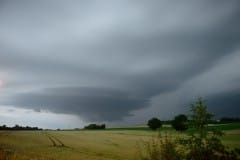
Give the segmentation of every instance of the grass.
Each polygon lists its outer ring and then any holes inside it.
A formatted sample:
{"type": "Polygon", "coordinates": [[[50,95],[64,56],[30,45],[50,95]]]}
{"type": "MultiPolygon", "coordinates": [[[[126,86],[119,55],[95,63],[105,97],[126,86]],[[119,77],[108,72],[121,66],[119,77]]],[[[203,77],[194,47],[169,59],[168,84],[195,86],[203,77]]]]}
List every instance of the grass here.
{"type": "Polygon", "coordinates": [[[211,127],[221,130],[226,130],[224,131],[228,130],[231,130],[240,129],[240,123],[230,123],[228,124],[220,124],[211,126],[211,127]]]}
{"type": "MultiPolygon", "coordinates": [[[[130,131],[149,131],[153,132],[152,131],[148,126],[144,125],[142,126],[137,126],[123,127],[107,128],[106,129],[106,130],[111,131],[121,131],[125,130],[130,131]]],[[[166,131],[175,130],[170,126],[172,125],[164,125],[159,129],[157,130],[160,131],[166,131]]]]}
{"type": "MultiPolygon", "coordinates": [[[[139,142],[143,140],[150,140],[153,136],[157,136],[158,132],[154,132],[143,126],[143,127],[112,128],[105,130],[91,131],[87,130],[75,131],[0,131],[0,159],[1,160],[1,155],[6,155],[10,156],[9,160],[20,159],[30,159],[39,160],[43,159],[48,160],[79,160],[83,159],[94,160],[131,160],[135,159],[137,153],[136,151],[136,147],[139,142]]],[[[213,126],[224,130],[226,135],[222,139],[224,144],[228,145],[230,147],[240,147],[240,129],[239,124],[227,124],[229,125],[213,126]]],[[[168,127],[161,128],[159,132],[166,132],[174,136],[183,136],[187,133],[179,133],[168,127]]]]}

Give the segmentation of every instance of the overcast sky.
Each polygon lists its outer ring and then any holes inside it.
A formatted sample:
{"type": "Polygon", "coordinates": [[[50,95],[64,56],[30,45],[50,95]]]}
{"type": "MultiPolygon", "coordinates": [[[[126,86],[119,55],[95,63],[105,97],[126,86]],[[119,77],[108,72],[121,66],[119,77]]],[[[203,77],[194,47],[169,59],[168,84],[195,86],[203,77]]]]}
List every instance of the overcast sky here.
{"type": "Polygon", "coordinates": [[[106,123],[110,125],[128,125],[145,124],[148,119],[155,116],[163,120],[172,119],[176,114],[183,113],[188,114],[190,103],[194,102],[197,97],[202,97],[208,101],[208,109],[218,117],[227,116],[240,117],[240,0],[234,0],[168,1],[153,0],[149,1],[136,0],[97,0],[74,1],[50,0],[37,1],[33,0],[0,0],[0,124],[14,125],[15,124],[37,126],[45,128],[67,128],[80,127],[89,122],[106,123]]]}

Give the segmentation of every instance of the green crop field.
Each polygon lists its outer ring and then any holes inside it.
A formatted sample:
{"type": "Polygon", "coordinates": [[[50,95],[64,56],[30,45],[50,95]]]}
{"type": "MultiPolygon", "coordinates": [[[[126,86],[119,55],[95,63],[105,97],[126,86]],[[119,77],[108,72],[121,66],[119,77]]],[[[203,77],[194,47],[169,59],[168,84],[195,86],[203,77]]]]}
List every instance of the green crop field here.
{"type": "MultiPolygon", "coordinates": [[[[89,131],[85,130],[73,131],[0,131],[0,155],[4,149],[4,152],[10,155],[12,159],[54,160],[77,160],[82,159],[95,160],[132,160],[137,158],[137,146],[140,145],[143,140],[148,140],[159,133],[157,132],[151,131],[144,127],[137,127],[135,131],[133,127],[128,127],[126,128],[114,128],[101,131],[89,131]]],[[[229,125],[214,126],[225,131],[225,135],[222,139],[223,143],[230,147],[240,147],[240,131],[239,124],[227,124],[229,125]]],[[[172,136],[186,136],[188,132],[180,133],[166,127],[158,131],[161,133],[166,133],[172,136]]]]}

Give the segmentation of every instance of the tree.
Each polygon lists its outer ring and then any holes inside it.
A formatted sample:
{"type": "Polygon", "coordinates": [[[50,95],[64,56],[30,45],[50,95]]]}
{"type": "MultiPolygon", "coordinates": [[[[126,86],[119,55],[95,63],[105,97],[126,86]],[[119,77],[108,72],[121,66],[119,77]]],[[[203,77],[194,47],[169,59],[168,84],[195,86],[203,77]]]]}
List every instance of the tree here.
{"type": "Polygon", "coordinates": [[[191,104],[191,109],[192,115],[189,117],[191,117],[191,121],[193,126],[194,127],[200,132],[200,136],[202,137],[206,136],[207,132],[207,128],[206,126],[208,123],[214,116],[214,115],[207,112],[207,110],[206,101],[202,100],[202,98],[198,98],[197,102],[195,104],[191,104]]]}
{"type": "Polygon", "coordinates": [[[106,129],[106,125],[104,124],[103,124],[99,127],[102,129],[106,129]]]}
{"type": "Polygon", "coordinates": [[[185,155],[186,160],[191,160],[195,159],[200,160],[210,160],[214,159],[219,160],[239,160],[238,155],[239,157],[238,149],[232,150],[230,150],[221,143],[220,137],[224,135],[223,134],[222,131],[217,130],[208,128],[207,123],[212,119],[214,115],[207,112],[207,110],[206,101],[204,101],[200,98],[199,98],[196,103],[191,105],[191,113],[192,111],[191,119],[193,126],[196,130],[196,133],[193,133],[190,138],[180,140],[180,144],[184,146],[187,151],[185,155]]]}
{"type": "Polygon", "coordinates": [[[155,118],[153,118],[149,120],[147,125],[153,130],[155,130],[161,127],[162,126],[162,122],[157,118],[153,117],[155,118]]]}
{"type": "Polygon", "coordinates": [[[172,127],[177,130],[179,131],[183,131],[188,129],[188,119],[186,115],[182,114],[175,116],[174,120],[172,122],[172,127]]]}
{"type": "MultiPolygon", "coordinates": [[[[179,159],[186,160],[240,160],[240,148],[231,149],[223,145],[220,138],[223,134],[222,131],[216,130],[212,128],[207,126],[208,122],[210,121],[213,116],[213,114],[208,113],[207,110],[206,102],[199,98],[196,103],[191,105],[191,120],[194,133],[191,133],[191,135],[178,138],[170,137],[169,139],[167,134],[164,138],[160,136],[150,141],[145,142],[143,149],[145,150],[140,150],[139,154],[141,160],[162,160],[166,159],[175,160],[179,159]]],[[[148,121],[152,122],[154,118],[148,121]]],[[[178,119],[178,115],[177,117],[174,118],[178,119]]]]}
{"type": "Polygon", "coordinates": [[[89,125],[84,127],[84,129],[88,129],[92,130],[99,129],[105,129],[106,127],[106,125],[104,124],[100,125],[94,124],[89,124],[89,125]]]}

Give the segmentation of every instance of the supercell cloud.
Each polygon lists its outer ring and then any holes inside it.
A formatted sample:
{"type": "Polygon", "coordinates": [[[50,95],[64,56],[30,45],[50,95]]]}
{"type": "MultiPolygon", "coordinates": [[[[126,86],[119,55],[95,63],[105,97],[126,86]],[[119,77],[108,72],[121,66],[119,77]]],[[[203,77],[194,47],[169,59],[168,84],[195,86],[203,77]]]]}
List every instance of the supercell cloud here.
{"type": "Polygon", "coordinates": [[[40,112],[47,111],[51,113],[77,116],[86,122],[93,121],[123,124],[132,124],[143,123],[152,116],[157,116],[163,119],[171,119],[175,114],[188,112],[188,104],[200,96],[208,100],[210,110],[218,116],[239,116],[240,94],[240,73],[239,69],[240,61],[240,4],[239,0],[221,1],[217,0],[209,1],[134,1],[72,1],[32,1],[28,0],[20,1],[9,1],[1,0],[0,6],[0,79],[3,83],[0,89],[0,108],[11,106],[22,109],[28,109],[40,112]]]}

